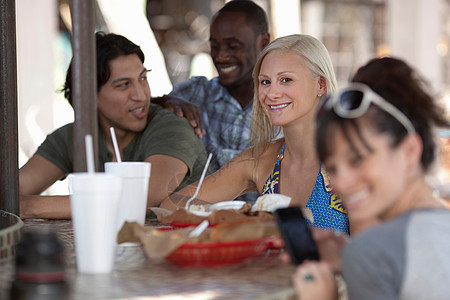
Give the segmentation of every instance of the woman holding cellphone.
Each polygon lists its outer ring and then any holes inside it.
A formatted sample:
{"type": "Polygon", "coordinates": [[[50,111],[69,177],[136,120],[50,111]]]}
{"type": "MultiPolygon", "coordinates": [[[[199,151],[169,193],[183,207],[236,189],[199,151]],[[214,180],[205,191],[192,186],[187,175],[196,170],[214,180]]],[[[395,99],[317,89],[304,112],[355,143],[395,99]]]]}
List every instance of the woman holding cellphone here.
{"type": "MultiPolygon", "coordinates": [[[[435,196],[426,179],[427,172],[432,167],[436,154],[436,127],[448,127],[448,122],[416,72],[402,60],[386,57],[373,60],[358,70],[350,86],[334,94],[324,102],[317,115],[317,128],[316,143],[320,160],[329,172],[331,186],[342,199],[348,213],[350,224],[358,224],[361,230],[352,233],[352,239],[344,246],[341,257],[342,274],[347,286],[349,299],[448,299],[450,291],[450,212],[443,201],[435,196]]],[[[337,299],[337,293],[334,276],[328,263],[308,261],[299,266],[294,278],[294,285],[301,300],[316,299],[337,299]]]]}

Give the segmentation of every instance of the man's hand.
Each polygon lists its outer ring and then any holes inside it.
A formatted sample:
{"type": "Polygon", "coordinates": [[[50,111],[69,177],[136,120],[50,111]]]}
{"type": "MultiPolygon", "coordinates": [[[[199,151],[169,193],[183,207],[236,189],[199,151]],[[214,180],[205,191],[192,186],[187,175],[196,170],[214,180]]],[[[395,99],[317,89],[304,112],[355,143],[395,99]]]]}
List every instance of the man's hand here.
{"type": "Polygon", "coordinates": [[[69,196],[52,196],[30,195],[25,195],[19,194],[20,212],[20,216],[22,219],[33,218],[60,219],[71,219],[71,212],[70,201],[69,196]]]}
{"type": "Polygon", "coordinates": [[[201,138],[205,135],[205,131],[203,127],[203,122],[201,116],[201,112],[199,107],[184,100],[180,98],[168,95],[163,96],[158,98],[152,98],[152,102],[160,105],[176,114],[177,116],[186,118],[194,129],[195,134],[200,138],[201,138]]]}

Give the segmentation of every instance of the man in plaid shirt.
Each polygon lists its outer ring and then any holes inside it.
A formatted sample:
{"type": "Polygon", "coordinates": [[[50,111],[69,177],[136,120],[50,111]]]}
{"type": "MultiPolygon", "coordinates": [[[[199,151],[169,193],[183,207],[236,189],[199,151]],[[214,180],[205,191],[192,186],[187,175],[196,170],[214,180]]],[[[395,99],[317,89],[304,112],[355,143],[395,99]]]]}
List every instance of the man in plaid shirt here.
{"type": "MultiPolygon", "coordinates": [[[[202,139],[206,149],[209,153],[213,153],[211,164],[211,170],[216,171],[236,155],[249,146],[250,126],[254,89],[253,88],[252,72],[258,54],[270,41],[267,18],[263,9],[251,1],[235,0],[229,2],[213,16],[210,31],[211,56],[219,76],[210,80],[202,76],[194,77],[174,87],[172,92],[161,99],[165,106],[180,115],[184,115],[189,119],[197,134],[202,139]],[[199,111],[195,113],[185,112],[179,98],[199,107],[199,111]]],[[[254,195],[252,201],[256,200],[254,195]]]]}

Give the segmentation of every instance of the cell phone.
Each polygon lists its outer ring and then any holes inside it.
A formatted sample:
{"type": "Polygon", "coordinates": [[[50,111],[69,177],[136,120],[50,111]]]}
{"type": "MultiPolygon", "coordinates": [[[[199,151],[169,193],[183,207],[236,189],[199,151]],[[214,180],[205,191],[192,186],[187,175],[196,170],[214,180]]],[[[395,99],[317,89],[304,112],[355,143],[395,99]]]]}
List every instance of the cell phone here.
{"type": "Polygon", "coordinates": [[[292,207],[276,209],[273,214],[277,223],[287,251],[289,253],[292,263],[297,265],[302,263],[305,260],[319,260],[319,255],[316,244],[313,238],[305,218],[304,217],[301,208],[297,206],[292,207]]]}

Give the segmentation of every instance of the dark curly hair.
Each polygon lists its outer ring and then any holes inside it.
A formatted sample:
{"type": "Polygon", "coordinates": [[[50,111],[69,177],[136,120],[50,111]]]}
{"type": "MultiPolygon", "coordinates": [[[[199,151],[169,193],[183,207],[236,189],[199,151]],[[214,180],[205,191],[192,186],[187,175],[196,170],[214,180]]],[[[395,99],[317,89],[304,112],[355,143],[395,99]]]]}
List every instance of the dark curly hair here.
{"type": "MultiPolygon", "coordinates": [[[[123,36],[111,33],[107,34],[103,32],[98,32],[95,34],[96,38],[97,68],[97,93],[101,88],[109,79],[111,72],[109,62],[119,56],[135,54],[139,57],[142,63],[144,63],[145,58],[144,54],[138,45],[135,44],[123,36]]],[[[72,75],[71,73],[73,60],[72,60],[67,71],[65,83],[62,89],[65,97],[72,106],[72,75]]]]}
{"type": "MultiPolygon", "coordinates": [[[[431,93],[425,80],[412,68],[402,60],[390,57],[384,57],[371,60],[359,69],[353,77],[352,82],[364,83],[406,115],[413,125],[417,133],[421,137],[423,145],[423,151],[421,159],[422,170],[428,170],[435,159],[437,146],[433,130],[434,126],[443,127],[448,127],[448,122],[444,116],[442,108],[438,106],[431,93]]],[[[323,161],[331,153],[333,146],[327,137],[330,128],[337,126],[341,128],[348,141],[353,145],[348,135],[348,131],[351,127],[357,134],[368,150],[371,151],[369,144],[363,137],[359,129],[357,119],[345,119],[340,117],[332,110],[321,112],[317,125],[316,143],[320,160],[323,161]]],[[[391,145],[394,147],[400,144],[407,134],[406,129],[391,115],[380,109],[376,105],[372,105],[364,117],[368,119],[373,126],[378,132],[388,134],[391,138],[391,145]]]]}

